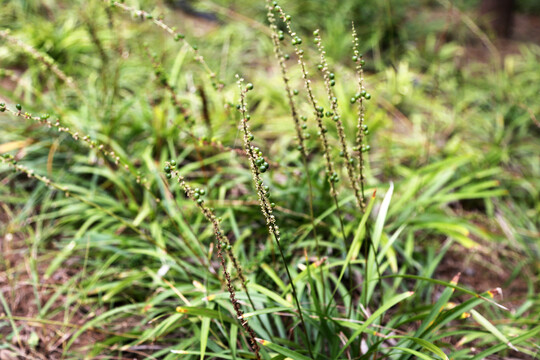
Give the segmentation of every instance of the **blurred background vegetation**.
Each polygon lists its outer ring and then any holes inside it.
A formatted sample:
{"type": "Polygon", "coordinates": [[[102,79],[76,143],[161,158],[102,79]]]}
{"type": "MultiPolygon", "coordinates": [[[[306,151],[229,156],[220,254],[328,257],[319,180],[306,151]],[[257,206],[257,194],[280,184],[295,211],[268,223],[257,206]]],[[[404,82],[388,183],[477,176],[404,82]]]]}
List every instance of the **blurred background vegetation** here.
{"type": "MultiPolygon", "coordinates": [[[[209,201],[224,218],[224,228],[236,238],[235,249],[252,282],[270,287],[273,279],[261,264],[275,267],[275,251],[258,211],[246,159],[219,146],[242,148],[235,108],[238,98],[234,75],[239,73],[256,86],[249,98],[256,142],[272,162],[272,191],[291,262],[304,262],[302,249],[311,248],[307,177],[311,177],[317,194],[313,205],[317,216],[323,216],[320,236],[327,241],[329,259],[340,259],[343,249],[333,241],[339,234],[337,217],[325,213],[331,201],[314,125],[309,124],[310,175],[298,171],[301,165],[277,62],[273,55],[264,1],[125,1],[129,5],[163,18],[196,46],[223,85],[221,89],[193,59],[191,47],[176,41],[150,22],[107,6],[103,1],[0,0],[0,31],[9,30],[9,37],[30,45],[74,81],[70,87],[19,44],[0,36],[0,101],[36,115],[45,113],[107,145],[148,182],[151,192],[143,191],[136,178],[65,134],[7,114],[0,114],[0,153],[9,153],[26,166],[139,227],[170,253],[143,241],[106,213],[0,164],[0,284],[4,314],[13,314],[17,319],[0,314],[0,358],[76,358],[85,350],[87,355],[175,358],[170,349],[199,349],[201,325],[173,312],[178,303],[177,292],[163,280],[160,270],[196,306],[206,305],[205,291],[220,293],[220,283],[209,268],[212,233],[195,207],[184,200],[180,188],[168,185],[160,171],[165,160],[176,158],[189,181],[207,189],[209,201]],[[185,121],[158,80],[150,54],[156,57],[183,104],[190,110],[192,121],[185,121]],[[176,265],[179,258],[186,268],[176,265]]],[[[480,15],[481,1],[375,0],[298,0],[280,2],[307,43],[305,50],[316,78],[317,53],[310,40],[313,29],[320,28],[337,83],[335,90],[341,104],[346,128],[355,129],[356,115],[348,100],[356,91],[351,46],[351,21],[355,22],[366,61],[366,83],[373,97],[367,108],[370,146],[367,190],[385,194],[391,181],[396,185],[383,237],[400,234],[387,260],[392,273],[408,273],[447,280],[462,271],[461,285],[478,293],[500,286],[505,296],[499,301],[512,311],[486,307],[484,314],[508,336],[520,335],[538,324],[540,311],[540,101],[540,2],[532,0],[515,1],[511,35],[500,38],[480,15]]],[[[453,358],[467,359],[496,343],[497,337],[473,321],[451,325],[453,337],[437,339],[453,351],[453,358]]],[[[391,280],[383,285],[388,294],[414,286],[416,302],[400,306],[402,318],[392,317],[392,327],[422,311],[441,293],[436,286],[391,280]]],[[[492,358],[536,359],[540,350],[534,338],[515,351],[503,349],[492,358]]],[[[343,180],[341,185],[347,234],[353,234],[358,216],[343,180]]],[[[292,84],[304,88],[289,44],[292,84]]],[[[212,334],[208,347],[218,353],[220,335],[212,334]]],[[[338,158],[335,128],[330,134],[338,158]]],[[[317,97],[325,98],[323,86],[317,87],[317,97]]],[[[215,308],[231,309],[224,299],[215,308]]],[[[309,116],[307,105],[300,110],[309,116]]]]}

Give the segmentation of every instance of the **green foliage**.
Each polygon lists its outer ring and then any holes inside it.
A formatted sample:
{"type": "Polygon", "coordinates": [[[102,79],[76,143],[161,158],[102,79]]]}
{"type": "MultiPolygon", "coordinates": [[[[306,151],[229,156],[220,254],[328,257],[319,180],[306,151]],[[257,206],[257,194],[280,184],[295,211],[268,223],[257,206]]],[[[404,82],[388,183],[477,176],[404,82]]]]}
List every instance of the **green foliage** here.
{"type": "Polygon", "coordinates": [[[539,314],[540,157],[539,46],[527,45],[501,62],[459,64],[466,49],[458,42],[440,42],[443,23],[407,21],[412,6],[435,7],[422,2],[384,1],[305,1],[269,3],[201,1],[201,10],[217,12],[224,23],[206,23],[150,1],[4,1],[0,19],[0,250],[0,299],[0,356],[30,356],[36,353],[50,358],[139,357],[144,358],[303,359],[310,358],[475,359],[497,353],[501,356],[536,356],[539,314]],[[457,273],[471,270],[464,260],[457,270],[438,270],[451,261],[450,251],[481,255],[483,265],[495,258],[510,272],[504,281],[462,284],[457,273]],[[519,280],[524,288],[511,302],[501,298],[498,291],[519,280]],[[353,37],[349,23],[354,20],[357,33],[353,37]],[[48,344],[43,331],[56,338],[48,344]]]}

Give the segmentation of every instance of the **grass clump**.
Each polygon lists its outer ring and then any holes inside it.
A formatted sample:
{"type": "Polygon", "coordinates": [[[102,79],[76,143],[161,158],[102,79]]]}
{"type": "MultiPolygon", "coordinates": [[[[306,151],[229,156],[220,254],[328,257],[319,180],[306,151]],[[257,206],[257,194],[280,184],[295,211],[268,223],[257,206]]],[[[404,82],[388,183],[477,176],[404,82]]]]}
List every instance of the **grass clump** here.
{"type": "Polygon", "coordinates": [[[92,2],[82,15],[78,3],[9,2],[0,18],[0,154],[0,245],[0,357],[73,358],[88,357],[268,359],[413,359],[481,359],[489,356],[533,358],[537,355],[538,315],[538,177],[538,114],[536,66],[540,53],[533,44],[505,58],[505,65],[455,66],[461,50],[458,43],[433,44],[431,36],[397,59],[402,44],[383,46],[389,28],[343,20],[341,10],[315,22],[322,30],[304,29],[312,13],[289,15],[295,4],[268,1],[258,4],[258,17],[246,18],[237,11],[206,1],[202,6],[222,13],[224,24],[206,23],[208,33],[197,35],[204,24],[159,4],[125,1],[92,2]],[[371,50],[363,36],[372,29],[382,41],[371,50]],[[336,50],[346,40],[346,57],[336,50]],[[376,54],[388,50],[388,58],[376,54]]]}

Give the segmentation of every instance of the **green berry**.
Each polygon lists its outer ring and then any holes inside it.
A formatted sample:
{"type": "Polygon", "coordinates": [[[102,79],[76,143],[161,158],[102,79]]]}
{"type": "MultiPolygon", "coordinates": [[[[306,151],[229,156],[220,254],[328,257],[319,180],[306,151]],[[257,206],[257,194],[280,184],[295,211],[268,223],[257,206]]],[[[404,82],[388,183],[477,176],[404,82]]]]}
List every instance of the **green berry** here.
{"type": "Polygon", "coordinates": [[[171,167],[168,165],[167,164],[164,168],[164,170],[166,173],[170,173],[171,171],[171,167]]]}
{"type": "Polygon", "coordinates": [[[260,172],[265,173],[267,169],[264,165],[259,167],[260,172]]]}
{"type": "Polygon", "coordinates": [[[322,106],[317,106],[317,108],[316,108],[319,113],[322,113],[324,109],[322,106]]]}
{"type": "Polygon", "coordinates": [[[291,22],[291,15],[287,15],[285,19],[285,21],[289,22],[290,20],[291,22]]]}
{"type": "Polygon", "coordinates": [[[361,59],[363,60],[360,60],[360,65],[363,66],[365,65],[365,60],[361,59]]]}
{"type": "Polygon", "coordinates": [[[248,83],[246,86],[246,90],[253,90],[254,86],[252,83],[248,83]]]}
{"type": "Polygon", "coordinates": [[[340,151],[339,154],[340,157],[344,157],[345,155],[346,154],[342,151],[340,151]]]}
{"type": "Polygon", "coordinates": [[[166,173],[166,177],[167,179],[171,179],[172,177],[171,173],[166,173]]]}
{"type": "Polygon", "coordinates": [[[21,104],[16,104],[16,109],[20,111],[21,111],[22,107],[21,104]]]}
{"type": "Polygon", "coordinates": [[[350,103],[353,104],[357,101],[356,97],[352,97],[350,100],[350,103]]]}
{"type": "Polygon", "coordinates": [[[197,202],[199,205],[202,205],[204,201],[203,199],[198,199],[197,202]]]}
{"type": "Polygon", "coordinates": [[[371,99],[371,97],[370,93],[366,93],[364,96],[365,99],[367,100],[371,99]]]}
{"type": "Polygon", "coordinates": [[[182,34],[178,33],[176,33],[174,37],[175,41],[178,41],[185,38],[186,37],[182,34]]]}
{"type": "Polygon", "coordinates": [[[306,124],[302,124],[301,127],[303,129],[307,129],[307,125],[306,124]]]}
{"type": "Polygon", "coordinates": [[[279,41],[284,40],[284,34],[283,32],[279,32],[278,35],[278,39],[281,40],[279,41]]]}
{"type": "Polygon", "coordinates": [[[294,95],[298,95],[299,93],[300,92],[296,89],[294,89],[293,92],[294,95]]]}
{"type": "Polygon", "coordinates": [[[319,70],[322,70],[323,69],[323,65],[321,64],[320,64],[317,66],[319,70]]]}
{"type": "Polygon", "coordinates": [[[366,90],[362,90],[360,94],[363,98],[367,93],[366,90]]]}
{"type": "Polygon", "coordinates": [[[330,86],[335,86],[336,83],[335,80],[331,79],[333,80],[330,80],[330,86]]]}
{"type": "Polygon", "coordinates": [[[306,121],[307,121],[307,117],[305,116],[301,116],[301,120],[306,121]]]}
{"type": "Polygon", "coordinates": [[[249,141],[253,141],[254,139],[254,135],[252,134],[251,133],[248,137],[249,141]]]}
{"type": "Polygon", "coordinates": [[[335,122],[339,121],[340,117],[339,119],[339,115],[338,117],[337,115],[333,117],[333,119],[335,122]]]}
{"type": "Polygon", "coordinates": [[[200,195],[205,195],[206,191],[203,189],[202,188],[199,192],[200,195]]]}
{"type": "Polygon", "coordinates": [[[198,50],[198,46],[196,45],[192,45],[193,50],[198,50]]]}
{"type": "Polygon", "coordinates": [[[352,57],[352,61],[355,62],[357,62],[358,58],[356,55],[352,57]]]}
{"type": "Polygon", "coordinates": [[[330,73],[329,76],[330,79],[334,79],[335,78],[335,74],[334,73],[330,73]]]}
{"type": "Polygon", "coordinates": [[[318,29],[314,31],[313,30],[313,35],[316,36],[320,35],[319,34],[319,29],[318,29]]]}
{"type": "Polygon", "coordinates": [[[285,60],[289,60],[290,59],[290,55],[288,54],[284,54],[284,58],[285,60]]]}
{"type": "Polygon", "coordinates": [[[170,163],[171,166],[174,167],[177,165],[176,161],[175,160],[171,160],[170,163]]]}

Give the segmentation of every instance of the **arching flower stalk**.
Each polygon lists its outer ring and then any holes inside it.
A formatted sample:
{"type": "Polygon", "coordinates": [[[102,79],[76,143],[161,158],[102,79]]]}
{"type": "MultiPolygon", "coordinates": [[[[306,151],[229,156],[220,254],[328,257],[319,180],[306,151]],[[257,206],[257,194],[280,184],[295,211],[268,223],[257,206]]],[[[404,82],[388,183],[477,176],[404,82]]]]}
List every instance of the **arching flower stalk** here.
{"type": "Polygon", "coordinates": [[[211,224],[213,229],[217,254],[225,281],[225,285],[238,320],[249,339],[250,346],[257,359],[261,359],[260,354],[260,348],[256,339],[256,335],[254,331],[250,326],[242,311],[240,303],[236,297],[236,293],[231,280],[231,276],[227,269],[225,258],[223,254],[225,252],[231,261],[241,282],[243,288],[253,306],[254,306],[246,286],[247,282],[243,274],[243,272],[233,252],[230,243],[219,223],[219,220],[211,209],[205,205],[203,197],[206,193],[204,189],[194,189],[186,182],[184,177],[176,170],[176,162],[174,161],[167,162],[164,169],[166,173],[166,177],[176,179],[188,198],[196,203],[199,209],[211,224]]]}
{"type": "Polygon", "coordinates": [[[240,96],[239,111],[241,114],[241,124],[244,140],[244,147],[249,159],[251,172],[259,200],[261,211],[266,220],[269,233],[275,240],[279,251],[288,277],[300,320],[305,336],[305,341],[309,354],[313,359],[313,356],[302,311],[295,286],[281,245],[281,234],[272,210],[275,204],[270,202],[269,193],[269,187],[265,186],[261,174],[267,171],[269,167],[268,162],[264,159],[262,151],[251,144],[254,139],[254,135],[250,131],[248,123],[250,119],[247,108],[246,95],[248,91],[253,90],[254,86],[250,83],[244,86],[244,79],[236,75],[238,86],[240,90],[240,96]]]}
{"type": "Polygon", "coordinates": [[[364,206],[362,204],[362,196],[359,188],[358,181],[353,165],[355,160],[351,157],[345,136],[345,130],[339,111],[337,98],[334,93],[333,88],[336,82],[334,73],[330,72],[328,63],[326,59],[326,52],[323,45],[319,30],[315,30],[314,33],[315,38],[314,38],[320,57],[320,63],[319,68],[323,75],[328,98],[331,104],[331,111],[328,111],[324,114],[335,122],[341,148],[340,156],[344,158],[349,181],[353,190],[357,206],[363,210],[364,206]]]}
{"type": "Polygon", "coordinates": [[[364,153],[370,151],[370,146],[366,144],[366,137],[369,133],[368,127],[365,123],[365,111],[364,100],[369,100],[371,96],[366,90],[364,84],[363,66],[366,64],[362,54],[359,51],[359,40],[353,22],[352,26],[353,46],[354,55],[353,55],[352,59],[355,64],[355,68],[357,76],[358,86],[358,92],[353,99],[352,97],[350,102],[356,102],[358,106],[358,117],[357,126],[356,145],[355,150],[357,151],[358,161],[358,171],[361,190],[361,205],[363,212],[366,206],[365,189],[366,184],[365,171],[365,161],[364,153]]]}

